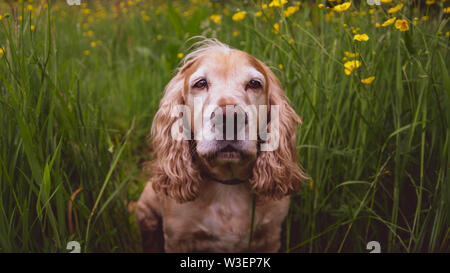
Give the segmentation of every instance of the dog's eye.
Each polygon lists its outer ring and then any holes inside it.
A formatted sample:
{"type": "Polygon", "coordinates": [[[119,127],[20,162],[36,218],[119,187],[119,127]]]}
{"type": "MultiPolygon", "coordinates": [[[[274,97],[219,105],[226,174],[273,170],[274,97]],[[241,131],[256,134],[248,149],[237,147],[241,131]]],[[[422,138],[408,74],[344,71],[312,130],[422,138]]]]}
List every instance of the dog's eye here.
{"type": "Polygon", "coordinates": [[[207,88],[208,86],[208,84],[206,80],[204,79],[202,79],[198,81],[193,85],[193,88],[202,89],[207,88]]]}
{"type": "Polygon", "coordinates": [[[256,80],[250,80],[247,84],[245,89],[247,90],[248,89],[254,89],[254,90],[262,88],[262,85],[260,81],[256,80]]]}

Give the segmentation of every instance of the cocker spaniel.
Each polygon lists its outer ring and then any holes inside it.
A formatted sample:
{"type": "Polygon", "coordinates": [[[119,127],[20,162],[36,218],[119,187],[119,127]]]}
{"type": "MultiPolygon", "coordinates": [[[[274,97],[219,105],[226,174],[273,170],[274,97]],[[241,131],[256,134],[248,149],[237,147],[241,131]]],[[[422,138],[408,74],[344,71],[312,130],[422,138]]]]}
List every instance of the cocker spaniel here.
{"type": "Polygon", "coordinates": [[[307,178],[299,164],[296,148],[296,131],[301,119],[289,105],[280,82],[271,70],[262,62],[245,52],[231,48],[215,39],[204,39],[197,48],[185,57],[184,64],[166,87],[151,128],[152,146],[155,158],[150,164],[149,171],[152,175],[136,205],[136,216],[140,227],[145,252],[277,252],[280,247],[281,225],[288,212],[290,195],[298,191],[301,183],[307,178]]]}

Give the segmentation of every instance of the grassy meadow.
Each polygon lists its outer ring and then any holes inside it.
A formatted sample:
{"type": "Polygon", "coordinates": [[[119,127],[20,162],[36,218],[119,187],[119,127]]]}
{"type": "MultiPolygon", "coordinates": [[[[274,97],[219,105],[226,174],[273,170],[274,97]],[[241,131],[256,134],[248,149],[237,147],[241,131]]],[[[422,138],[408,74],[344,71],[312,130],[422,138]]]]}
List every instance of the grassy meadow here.
{"type": "Polygon", "coordinates": [[[450,76],[449,72],[450,0],[382,0],[381,5],[369,5],[364,1],[216,1],[82,0],[80,5],[69,6],[65,0],[0,1],[0,252],[67,252],[66,243],[74,240],[80,242],[82,252],[141,252],[137,228],[132,209],[146,181],[141,165],[151,157],[147,135],[164,89],[182,58],[197,39],[189,39],[194,36],[214,37],[234,47],[248,52],[268,64],[280,79],[294,108],[304,121],[298,132],[298,151],[302,165],[311,178],[292,200],[291,208],[283,229],[283,252],[370,252],[366,248],[368,241],[379,241],[382,252],[450,252],[450,76]]]}

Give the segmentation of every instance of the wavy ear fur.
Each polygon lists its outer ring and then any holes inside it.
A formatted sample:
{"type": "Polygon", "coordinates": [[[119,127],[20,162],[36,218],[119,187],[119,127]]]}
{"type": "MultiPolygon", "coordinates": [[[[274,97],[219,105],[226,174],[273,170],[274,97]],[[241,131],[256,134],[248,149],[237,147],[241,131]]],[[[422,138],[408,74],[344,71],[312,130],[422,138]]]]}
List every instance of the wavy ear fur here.
{"type": "Polygon", "coordinates": [[[184,105],[183,93],[184,75],[185,68],[193,63],[187,63],[168,84],[165,89],[159,108],[154,118],[151,131],[152,142],[152,148],[156,156],[155,160],[150,164],[151,176],[150,181],[156,193],[163,193],[180,203],[194,200],[197,197],[202,179],[200,174],[194,163],[191,150],[191,144],[189,140],[174,140],[171,135],[171,130],[172,126],[179,117],[177,116],[171,116],[171,112],[175,105],[184,105]]]}
{"type": "MultiPolygon", "coordinates": [[[[299,190],[301,184],[307,177],[301,168],[298,159],[296,147],[296,134],[298,125],[302,122],[300,118],[289,104],[282,88],[280,82],[273,72],[264,64],[260,63],[264,68],[268,81],[268,101],[270,105],[279,105],[279,145],[277,149],[273,151],[260,151],[253,170],[253,176],[250,182],[252,187],[253,192],[262,197],[268,197],[272,199],[279,199],[287,195],[293,194],[299,190]]],[[[271,123],[269,120],[268,127],[268,132],[271,132],[271,123]]]]}

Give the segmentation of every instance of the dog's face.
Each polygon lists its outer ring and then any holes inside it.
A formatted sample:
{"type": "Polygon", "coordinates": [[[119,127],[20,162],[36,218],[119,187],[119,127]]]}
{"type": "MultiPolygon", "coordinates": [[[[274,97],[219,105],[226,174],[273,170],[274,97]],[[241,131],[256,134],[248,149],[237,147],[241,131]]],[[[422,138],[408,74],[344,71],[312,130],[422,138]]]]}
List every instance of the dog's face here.
{"type": "Polygon", "coordinates": [[[206,56],[201,57],[184,70],[184,93],[185,103],[190,109],[196,145],[196,150],[201,162],[211,174],[222,180],[236,179],[246,179],[252,173],[248,171],[256,159],[258,149],[257,144],[257,137],[251,138],[250,129],[257,129],[260,105],[268,105],[267,80],[263,67],[251,56],[241,51],[233,50],[215,52],[206,56]]]}
{"type": "Polygon", "coordinates": [[[213,39],[206,39],[201,46],[186,56],[183,66],[167,85],[152,127],[152,143],[156,158],[152,170],[152,179],[153,187],[156,192],[162,192],[180,202],[184,202],[196,199],[204,183],[211,183],[211,179],[226,181],[238,179],[249,183],[252,192],[273,199],[278,199],[297,191],[301,183],[306,177],[299,166],[296,147],[296,129],[301,120],[289,104],[279,81],[273,72],[262,62],[245,52],[231,48],[213,39]],[[172,133],[179,134],[182,126],[183,134],[194,138],[188,140],[171,137],[172,133]],[[184,112],[179,113],[180,104],[184,112]]]}

